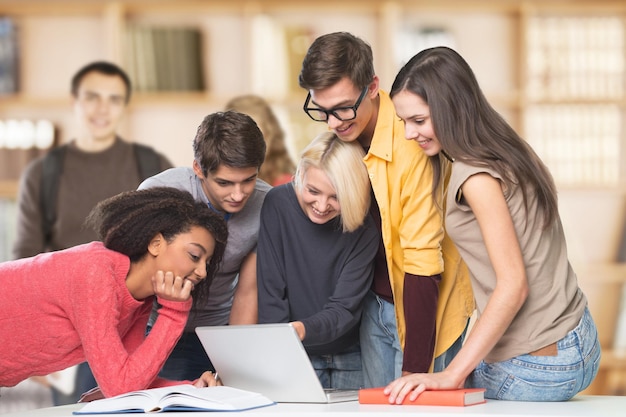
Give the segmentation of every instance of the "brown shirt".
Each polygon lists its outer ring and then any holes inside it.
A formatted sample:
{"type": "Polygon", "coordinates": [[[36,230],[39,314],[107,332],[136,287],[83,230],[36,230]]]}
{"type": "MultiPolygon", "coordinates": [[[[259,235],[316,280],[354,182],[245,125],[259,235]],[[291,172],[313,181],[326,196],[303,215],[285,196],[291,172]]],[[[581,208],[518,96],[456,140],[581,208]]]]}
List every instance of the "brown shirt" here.
{"type": "MultiPolygon", "coordinates": [[[[83,152],[72,144],[68,147],[63,163],[63,172],[60,177],[57,206],[57,218],[52,229],[52,238],[49,247],[45,246],[42,225],[42,211],[40,203],[40,193],[43,158],[38,158],[28,165],[21,178],[18,205],[16,238],[13,248],[13,257],[17,259],[32,256],[45,251],[63,249],[96,240],[97,236],[93,230],[83,227],[84,220],[94,206],[100,201],[124,191],[135,190],[141,181],[134,150],[130,143],[118,139],[112,146],[101,152],[83,152]]],[[[161,169],[171,168],[171,163],[163,156],[161,162],[161,169]]]]}
{"type": "MultiPolygon", "coordinates": [[[[538,208],[534,193],[529,194],[528,213],[525,208],[520,187],[513,187],[503,192],[517,233],[525,264],[529,288],[528,298],[505,333],[486,358],[487,362],[501,361],[536,350],[559,340],[577,325],[583,314],[587,301],[577,283],[577,278],[568,260],[565,239],[560,218],[547,228],[543,228],[543,217],[538,208]]],[[[479,315],[484,310],[496,285],[496,275],[488,256],[479,226],[473,213],[462,197],[460,188],[470,176],[479,173],[487,173],[497,179],[502,180],[499,174],[487,168],[471,166],[458,161],[453,163],[447,198],[446,229],[469,268],[479,315]]]]}

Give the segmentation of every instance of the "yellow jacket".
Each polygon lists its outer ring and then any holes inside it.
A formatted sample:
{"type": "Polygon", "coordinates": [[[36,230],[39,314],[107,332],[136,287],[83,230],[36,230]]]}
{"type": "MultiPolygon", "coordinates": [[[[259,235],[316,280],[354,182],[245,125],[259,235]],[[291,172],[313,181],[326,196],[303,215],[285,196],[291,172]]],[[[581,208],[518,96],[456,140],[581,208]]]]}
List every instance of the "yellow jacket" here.
{"type": "Polygon", "coordinates": [[[442,273],[442,280],[439,286],[439,299],[436,324],[437,334],[434,358],[447,350],[463,331],[474,308],[474,301],[468,272],[453,243],[444,233],[441,211],[432,199],[432,168],[427,156],[416,143],[405,139],[403,122],[397,117],[392,103],[387,93],[380,91],[380,106],[375,130],[368,154],[364,157],[382,220],[382,233],[394,301],[399,339],[403,348],[406,334],[403,299],[403,285],[405,272],[416,275],[430,276],[442,273]]]}

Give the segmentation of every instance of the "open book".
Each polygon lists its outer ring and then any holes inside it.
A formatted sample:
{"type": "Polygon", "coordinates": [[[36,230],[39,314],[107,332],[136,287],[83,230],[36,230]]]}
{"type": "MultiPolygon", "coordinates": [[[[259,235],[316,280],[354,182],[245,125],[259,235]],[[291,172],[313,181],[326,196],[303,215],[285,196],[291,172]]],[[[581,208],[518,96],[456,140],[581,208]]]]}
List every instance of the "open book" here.
{"type": "MultiPolygon", "coordinates": [[[[461,388],[450,390],[427,390],[423,392],[413,401],[410,400],[408,395],[403,399],[402,405],[418,405],[453,406],[467,406],[486,402],[484,398],[485,389],[481,388],[461,388]]],[[[384,387],[379,388],[367,388],[359,390],[359,403],[364,404],[384,404],[389,405],[389,397],[383,393],[384,387]]]]}
{"type": "Polygon", "coordinates": [[[113,397],[90,402],[73,414],[127,413],[140,413],[172,411],[239,411],[276,404],[262,395],[257,393],[224,386],[197,388],[191,385],[178,385],[169,387],[149,389],[131,392],[113,397]]]}

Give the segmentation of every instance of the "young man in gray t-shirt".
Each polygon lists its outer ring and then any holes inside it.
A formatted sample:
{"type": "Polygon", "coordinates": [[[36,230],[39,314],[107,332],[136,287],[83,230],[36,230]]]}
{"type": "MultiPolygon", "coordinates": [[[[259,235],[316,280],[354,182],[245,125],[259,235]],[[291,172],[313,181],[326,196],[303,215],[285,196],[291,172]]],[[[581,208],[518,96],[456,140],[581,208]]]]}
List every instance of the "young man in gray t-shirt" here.
{"type": "MultiPolygon", "coordinates": [[[[195,380],[205,371],[214,369],[195,333],[196,326],[236,324],[252,324],[257,323],[256,250],[261,206],[270,186],[256,177],[264,160],[266,145],[261,132],[254,121],[247,115],[230,111],[214,113],[207,116],[199,127],[193,144],[194,154],[193,168],[173,168],[148,179],[140,185],[139,189],[160,186],[170,186],[190,192],[196,200],[204,202],[212,209],[223,216],[227,222],[229,235],[223,260],[211,285],[209,299],[206,304],[193,306],[184,333],[165,364],[160,375],[165,378],[179,380],[195,380]]],[[[158,313],[155,305],[149,326],[153,323],[158,313]]]]}

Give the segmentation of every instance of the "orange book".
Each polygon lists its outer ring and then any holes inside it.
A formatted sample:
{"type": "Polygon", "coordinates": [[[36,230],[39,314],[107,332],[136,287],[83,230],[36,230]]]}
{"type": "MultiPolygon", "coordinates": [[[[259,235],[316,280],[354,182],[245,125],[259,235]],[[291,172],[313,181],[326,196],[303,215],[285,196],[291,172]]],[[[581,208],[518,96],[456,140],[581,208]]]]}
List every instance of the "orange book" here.
{"type": "MultiPolygon", "coordinates": [[[[409,400],[409,395],[406,396],[401,405],[421,405],[456,406],[466,406],[485,403],[484,394],[485,388],[462,388],[464,389],[444,390],[428,390],[423,392],[413,401],[409,400]]],[[[372,388],[360,389],[358,396],[360,404],[382,404],[389,405],[388,396],[383,393],[384,387],[372,388]]]]}

